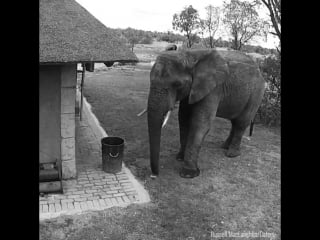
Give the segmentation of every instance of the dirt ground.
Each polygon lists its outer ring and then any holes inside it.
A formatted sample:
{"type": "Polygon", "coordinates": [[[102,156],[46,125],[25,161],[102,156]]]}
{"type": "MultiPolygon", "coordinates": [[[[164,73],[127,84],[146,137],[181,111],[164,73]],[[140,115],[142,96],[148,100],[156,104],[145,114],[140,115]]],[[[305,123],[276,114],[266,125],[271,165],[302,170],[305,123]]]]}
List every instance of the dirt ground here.
{"type": "Polygon", "coordinates": [[[86,77],[84,94],[92,106],[95,114],[108,134],[112,136],[119,136],[125,139],[124,162],[144,185],[151,197],[151,202],[147,204],[137,204],[124,208],[115,208],[72,216],[66,216],[40,222],[40,239],[70,239],[151,240],[155,239],[168,240],[191,239],[195,240],[224,239],[241,239],[234,237],[225,238],[220,233],[260,233],[258,237],[252,237],[246,239],[272,239],[263,237],[265,233],[280,240],[280,135],[279,130],[272,130],[260,125],[256,125],[251,140],[244,138],[242,144],[242,156],[234,158],[225,158],[224,150],[219,147],[228,135],[230,124],[227,120],[217,118],[202,147],[199,162],[201,173],[199,177],[192,179],[184,179],[179,177],[178,172],[180,163],[174,160],[179,147],[179,139],[177,113],[177,108],[173,113],[162,133],[161,152],[161,170],[160,175],[156,180],[150,179],[149,152],[146,114],[141,117],[135,116],[146,107],[149,87],[149,67],[143,66],[134,69],[102,69],[98,72],[88,73],[86,77]]]}

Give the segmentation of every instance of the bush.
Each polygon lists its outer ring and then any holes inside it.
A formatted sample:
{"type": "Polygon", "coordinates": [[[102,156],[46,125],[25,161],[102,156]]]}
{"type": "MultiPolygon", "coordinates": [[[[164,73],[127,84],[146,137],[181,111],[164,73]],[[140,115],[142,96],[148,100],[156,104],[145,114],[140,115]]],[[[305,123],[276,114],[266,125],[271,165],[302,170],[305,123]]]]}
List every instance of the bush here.
{"type": "Polygon", "coordinates": [[[148,36],[144,36],[140,41],[140,44],[152,44],[153,42],[153,38],[151,36],[147,35],[148,36]]]}
{"type": "Polygon", "coordinates": [[[259,108],[257,116],[260,122],[269,126],[281,126],[281,60],[280,55],[276,57],[268,57],[260,64],[260,68],[264,77],[266,81],[267,85],[264,96],[260,108],[259,108]]]}

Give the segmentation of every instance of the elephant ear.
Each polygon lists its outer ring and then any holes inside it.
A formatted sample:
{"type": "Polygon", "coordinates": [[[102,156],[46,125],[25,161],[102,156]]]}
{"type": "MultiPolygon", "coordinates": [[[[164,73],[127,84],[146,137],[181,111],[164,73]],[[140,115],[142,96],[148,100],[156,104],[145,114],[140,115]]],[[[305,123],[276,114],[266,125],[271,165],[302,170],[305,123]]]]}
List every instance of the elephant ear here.
{"type": "Polygon", "coordinates": [[[189,96],[189,104],[194,104],[202,99],[218,86],[226,81],[228,77],[229,72],[228,71],[228,67],[226,62],[217,52],[213,51],[208,54],[204,55],[195,65],[193,71],[193,79],[189,96]]]}

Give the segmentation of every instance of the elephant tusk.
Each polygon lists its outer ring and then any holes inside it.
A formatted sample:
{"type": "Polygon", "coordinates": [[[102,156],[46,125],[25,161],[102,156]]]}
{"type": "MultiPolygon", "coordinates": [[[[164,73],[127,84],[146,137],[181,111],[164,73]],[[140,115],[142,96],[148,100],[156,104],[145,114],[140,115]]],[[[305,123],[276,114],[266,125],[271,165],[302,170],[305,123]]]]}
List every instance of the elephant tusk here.
{"type": "Polygon", "coordinates": [[[156,179],[158,177],[155,175],[151,174],[150,177],[152,179],[156,179]]]}
{"type": "Polygon", "coordinates": [[[146,113],[147,111],[147,109],[144,109],[144,110],[136,115],[139,117],[146,113]]]}
{"type": "Polygon", "coordinates": [[[168,112],[165,117],[164,121],[162,125],[162,128],[165,126],[170,116],[171,111],[168,111],[168,112]]]}

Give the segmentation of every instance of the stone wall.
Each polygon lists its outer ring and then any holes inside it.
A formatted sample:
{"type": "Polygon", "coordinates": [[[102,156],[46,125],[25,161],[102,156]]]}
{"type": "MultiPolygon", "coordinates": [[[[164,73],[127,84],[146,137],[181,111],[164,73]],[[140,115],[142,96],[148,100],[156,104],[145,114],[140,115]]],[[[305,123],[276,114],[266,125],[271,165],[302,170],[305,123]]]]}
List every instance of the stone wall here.
{"type": "Polygon", "coordinates": [[[76,98],[77,68],[77,64],[69,64],[61,66],[61,149],[62,171],[62,178],[65,179],[76,178],[76,170],[75,147],[75,106],[76,98]]]}

